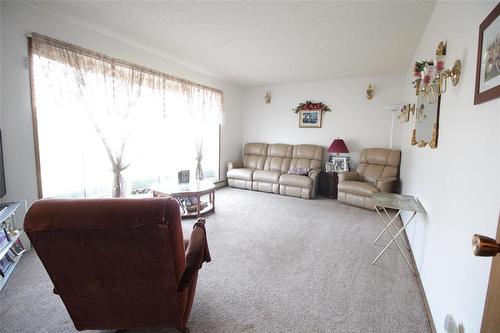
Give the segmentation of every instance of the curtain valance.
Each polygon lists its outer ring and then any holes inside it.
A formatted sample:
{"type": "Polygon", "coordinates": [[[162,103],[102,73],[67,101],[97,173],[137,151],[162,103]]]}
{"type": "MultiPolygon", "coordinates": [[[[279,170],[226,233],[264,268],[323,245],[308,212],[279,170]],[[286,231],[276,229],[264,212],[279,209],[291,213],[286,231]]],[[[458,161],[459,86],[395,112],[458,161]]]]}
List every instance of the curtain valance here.
{"type": "Polygon", "coordinates": [[[186,106],[190,113],[200,119],[215,118],[223,124],[223,92],[217,89],[142,66],[116,58],[69,43],[36,33],[32,33],[32,50],[35,55],[64,64],[73,68],[75,77],[81,88],[86,85],[85,78],[88,74],[95,73],[102,77],[107,85],[116,84],[116,80],[120,80],[122,84],[135,87],[139,94],[143,86],[155,90],[159,94],[169,95],[173,93],[182,95],[186,106]]]}

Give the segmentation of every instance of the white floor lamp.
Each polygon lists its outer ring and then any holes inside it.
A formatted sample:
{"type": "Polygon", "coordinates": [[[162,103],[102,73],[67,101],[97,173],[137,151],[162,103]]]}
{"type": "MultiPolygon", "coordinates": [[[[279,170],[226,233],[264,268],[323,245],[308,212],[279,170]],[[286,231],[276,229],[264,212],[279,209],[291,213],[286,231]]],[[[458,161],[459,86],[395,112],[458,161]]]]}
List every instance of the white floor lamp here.
{"type": "Polygon", "coordinates": [[[393,147],[394,137],[394,130],[395,112],[400,110],[401,106],[402,105],[396,104],[392,104],[394,105],[389,105],[384,107],[387,111],[391,111],[392,112],[391,117],[391,128],[390,145],[390,149],[394,148],[393,147]]]}

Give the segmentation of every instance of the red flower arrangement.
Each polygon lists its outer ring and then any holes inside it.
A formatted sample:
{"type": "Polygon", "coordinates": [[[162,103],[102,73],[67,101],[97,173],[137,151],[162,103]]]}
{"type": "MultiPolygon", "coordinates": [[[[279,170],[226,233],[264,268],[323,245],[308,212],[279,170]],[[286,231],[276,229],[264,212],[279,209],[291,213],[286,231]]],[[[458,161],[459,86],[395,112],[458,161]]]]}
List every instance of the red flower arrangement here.
{"type": "Polygon", "coordinates": [[[420,78],[422,72],[425,70],[426,66],[430,66],[433,65],[433,62],[428,60],[426,61],[415,62],[413,70],[414,77],[420,78]]]}
{"type": "Polygon", "coordinates": [[[307,102],[301,103],[294,109],[291,109],[296,113],[300,112],[298,111],[307,110],[316,110],[324,112],[327,111],[331,111],[331,110],[328,106],[321,102],[315,103],[314,103],[310,101],[305,101],[307,102]]]}

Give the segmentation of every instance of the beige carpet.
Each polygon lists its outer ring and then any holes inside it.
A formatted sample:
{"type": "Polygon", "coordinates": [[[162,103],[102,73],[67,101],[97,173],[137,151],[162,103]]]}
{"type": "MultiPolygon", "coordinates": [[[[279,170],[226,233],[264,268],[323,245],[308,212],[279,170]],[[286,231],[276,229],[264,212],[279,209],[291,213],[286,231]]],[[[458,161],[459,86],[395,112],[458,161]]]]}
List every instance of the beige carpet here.
{"type": "MultiPolygon", "coordinates": [[[[415,278],[395,249],[391,248],[375,266],[370,264],[382,246],[372,246],[372,241],[383,228],[375,212],[344,205],[329,199],[306,200],[243,190],[225,188],[217,192],[217,212],[207,217],[208,237],[213,260],[200,271],[197,293],[188,325],[193,333],[200,332],[366,332],[403,333],[431,331],[415,278]]],[[[52,286],[36,254],[31,250],[22,260],[8,284],[0,294],[0,332],[76,332],[72,323],[60,299],[51,292],[52,286]]],[[[186,231],[190,230],[193,220],[186,220],[184,226],[186,231]]]]}

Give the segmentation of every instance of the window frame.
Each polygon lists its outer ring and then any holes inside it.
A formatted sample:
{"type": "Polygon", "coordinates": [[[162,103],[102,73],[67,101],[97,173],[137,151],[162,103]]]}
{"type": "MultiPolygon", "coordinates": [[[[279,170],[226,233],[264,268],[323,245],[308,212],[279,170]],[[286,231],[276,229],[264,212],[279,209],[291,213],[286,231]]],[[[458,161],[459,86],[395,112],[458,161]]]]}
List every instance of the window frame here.
{"type": "MultiPolygon", "coordinates": [[[[37,112],[35,100],[35,91],[33,67],[33,55],[32,38],[29,34],[27,37],[29,83],[32,116],[33,138],[34,142],[35,164],[35,169],[37,184],[37,194],[39,200],[43,198],[43,183],[41,171],[41,165],[39,141],[37,112]]],[[[214,183],[221,181],[221,161],[222,139],[222,124],[219,123],[218,128],[218,154],[217,158],[218,162],[218,166],[216,174],[216,180],[214,183]]],[[[224,109],[223,96],[223,91],[221,90],[206,86],[187,80],[180,78],[174,78],[178,80],[207,88],[219,92],[221,95],[222,103],[221,108],[224,109]]],[[[120,62],[126,63],[132,66],[140,67],[155,73],[170,76],[170,75],[138,65],[126,62],[125,60],[120,62]]]]}

